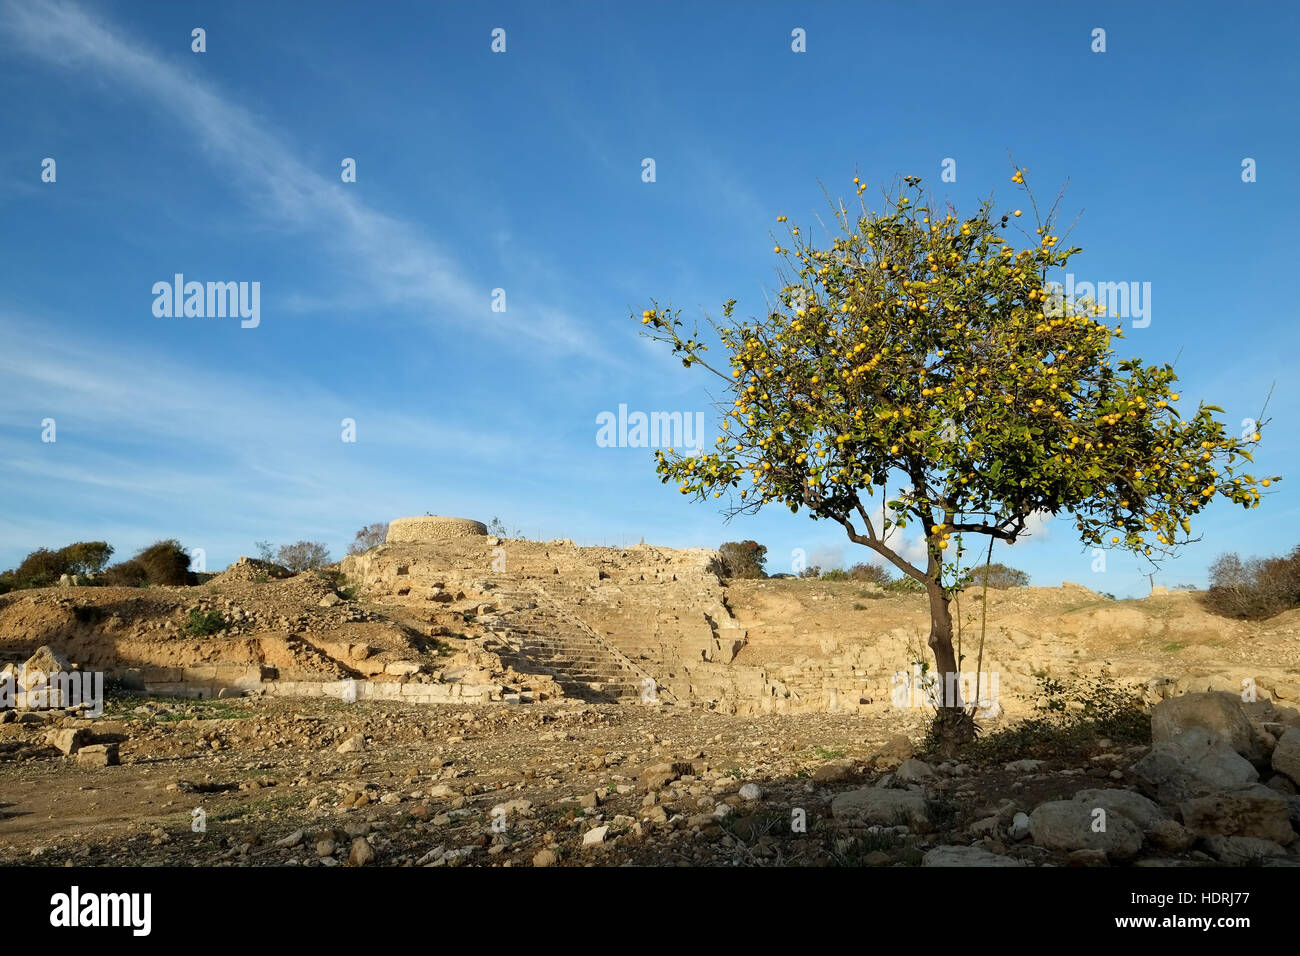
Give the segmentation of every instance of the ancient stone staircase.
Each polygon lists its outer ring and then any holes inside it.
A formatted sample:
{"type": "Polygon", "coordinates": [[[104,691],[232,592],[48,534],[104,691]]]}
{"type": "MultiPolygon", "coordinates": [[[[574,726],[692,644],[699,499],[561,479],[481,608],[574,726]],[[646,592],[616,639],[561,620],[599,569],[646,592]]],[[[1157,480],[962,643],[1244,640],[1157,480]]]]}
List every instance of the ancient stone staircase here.
{"type": "MultiPolygon", "coordinates": [[[[539,588],[520,581],[504,583],[493,592],[504,610],[488,628],[502,646],[489,646],[503,661],[522,673],[541,671],[552,675],[567,695],[593,702],[637,702],[642,700],[646,680],[654,681],[653,676],[632,661],[586,624],[563,610],[539,588]]],[[[655,681],[656,697],[672,696],[655,681]]]]}

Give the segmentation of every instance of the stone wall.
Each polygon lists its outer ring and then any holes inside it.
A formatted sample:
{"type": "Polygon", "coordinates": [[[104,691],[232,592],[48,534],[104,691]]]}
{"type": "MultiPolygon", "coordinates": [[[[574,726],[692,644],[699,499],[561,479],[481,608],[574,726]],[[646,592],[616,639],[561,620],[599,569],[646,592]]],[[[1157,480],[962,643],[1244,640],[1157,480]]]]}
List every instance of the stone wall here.
{"type": "Polygon", "coordinates": [[[433,541],[449,538],[487,536],[487,527],[483,523],[468,519],[439,516],[421,516],[395,519],[389,524],[386,541],[391,543],[433,541]]]}

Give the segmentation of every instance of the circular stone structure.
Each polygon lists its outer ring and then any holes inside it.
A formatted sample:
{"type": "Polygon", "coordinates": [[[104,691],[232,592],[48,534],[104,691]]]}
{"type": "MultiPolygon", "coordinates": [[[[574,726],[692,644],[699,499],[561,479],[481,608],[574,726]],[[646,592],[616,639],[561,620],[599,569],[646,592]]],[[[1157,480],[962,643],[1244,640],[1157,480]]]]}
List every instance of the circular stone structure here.
{"type": "Polygon", "coordinates": [[[486,536],[488,532],[486,525],[481,522],[468,519],[439,516],[422,516],[395,519],[389,523],[385,543],[421,542],[463,537],[486,536]]]}

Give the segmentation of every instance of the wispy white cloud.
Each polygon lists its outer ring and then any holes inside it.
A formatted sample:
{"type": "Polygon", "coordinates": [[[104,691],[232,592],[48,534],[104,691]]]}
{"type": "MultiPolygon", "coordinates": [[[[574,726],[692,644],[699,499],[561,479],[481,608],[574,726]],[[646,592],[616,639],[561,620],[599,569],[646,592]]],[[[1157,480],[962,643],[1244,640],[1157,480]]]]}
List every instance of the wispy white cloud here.
{"type": "Polygon", "coordinates": [[[490,461],[506,444],[507,435],[476,427],[460,427],[367,404],[300,381],[281,384],[178,362],[158,353],[123,349],[121,345],[85,337],[73,341],[43,334],[45,324],[0,313],[0,423],[16,427],[35,427],[31,414],[42,409],[64,408],[97,433],[122,439],[126,430],[141,436],[220,449],[237,458],[259,454],[266,448],[285,449],[295,436],[308,436],[327,422],[335,439],[343,416],[362,421],[366,441],[405,447],[457,447],[468,457],[490,461]]]}
{"type": "MultiPolygon", "coordinates": [[[[245,203],[269,226],[312,234],[365,283],[366,304],[408,307],[421,321],[455,322],[484,336],[530,349],[583,355],[615,363],[567,310],[554,306],[531,307],[515,298],[506,314],[490,313],[491,288],[469,276],[457,260],[414,225],[359,201],[346,185],[301,162],[291,144],[274,131],[270,123],[222,95],[216,87],[170,61],[131,42],[117,30],[74,3],[7,0],[0,4],[0,25],[30,53],[51,66],[93,73],[98,79],[123,85],[163,110],[192,134],[196,145],[227,180],[238,183],[245,203]]],[[[299,292],[295,304],[325,304],[328,297],[299,292]]]]}

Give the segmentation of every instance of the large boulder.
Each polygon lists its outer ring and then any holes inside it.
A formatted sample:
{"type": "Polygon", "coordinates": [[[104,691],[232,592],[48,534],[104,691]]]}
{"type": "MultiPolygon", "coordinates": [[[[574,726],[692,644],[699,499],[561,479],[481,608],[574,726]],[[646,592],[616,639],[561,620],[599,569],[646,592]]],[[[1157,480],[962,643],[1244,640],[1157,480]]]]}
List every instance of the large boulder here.
{"type": "Polygon", "coordinates": [[[120,764],[119,745],[115,742],[90,744],[77,750],[75,755],[78,763],[85,766],[100,767],[114,766],[120,764]]]}
{"type": "Polygon", "coordinates": [[[43,645],[23,664],[23,674],[29,678],[36,675],[45,675],[73,670],[72,665],[64,655],[49,645],[43,645]]]}
{"type": "Polygon", "coordinates": [[[1245,789],[1189,799],[1179,805],[1187,831],[1199,836],[1237,836],[1264,839],[1283,845],[1289,844],[1294,838],[1287,797],[1265,786],[1257,784],[1245,789]]]}
{"type": "Polygon", "coordinates": [[[932,782],[936,775],[934,769],[928,764],[914,757],[909,757],[902,762],[895,771],[895,778],[900,782],[906,784],[921,784],[932,782]]]}
{"type": "Polygon", "coordinates": [[[1221,863],[1228,865],[1251,865],[1258,864],[1271,857],[1282,856],[1287,852],[1274,841],[1259,838],[1235,836],[1210,836],[1203,841],[1206,849],[1221,863]]]}
{"type": "Polygon", "coordinates": [[[52,730],[47,733],[47,742],[65,755],[72,755],[90,743],[92,739],[90,731],[84,728],[66,728],[52,730]]]}
{"type": "Polygon", "coordinates": [[[1144,834],[1151,834],[1164,821],[1169,819],[1165,811],[1152,801],[1135,792],[1121,789],[1086,789],[1075,794],[1072,801],[1090,808],[1101,808],[1106,810],[1108,816],[1119,815],[1124,816],[1138,826],[1144,834]]]}
{"type": "Polygon", "coordinates": [[[1300,727],[1291,727],[1284,732],[1277,742],[1272,755],[1272,766],[1275,771],[1287,777],[1294,783],[1300,786],[1300,727]]]}
{"type": "Polygon", "coordinates": [[[1264,746],[1246,713],[1238,696],[1227,692],[1188,693],[1161,701],[1152,708],[1151,725],[1153,743],[1157,744],[1170,741],[1189,730],[1202,729],[1214,733],[1237,752],[1254,763],[1266,758],[1264,746]]]}
{"type": "Polygon", "coordinates": [[[842,826],[855,827],[875,825],[885,826],[906,825],[917,832],[926,832],[930,826],[927,803],[923,794],[915,791],[875,788],[866,788],[839,793],[832,799],[831,811],[836,823],[842,826]]]}
{"type": "Polygon", "coordinates": [[[1130,859],[1138,853],[1143,843],[1143,834],[1137,824],[1121,813],[1107,813],[1102,817],[1095,813],[1096,808],[1080,802],[1062,800],[1043,803],[1030,814],[1029,823],[1030,834],[1037,845],[1056,851],[1095,850],[1105,853],[1108,859],[1119,860],[1130,859]]]}
{"type": "Polygon", "coordinates": [[[1166,805],[1221,791],[1241,789],[1258,782],[1259,774],[1252,764],[1213,732],[1200,728],[1195,728],[1154,746],[1150,753],[1133,765],[1131,770],[1143,789],[1153,794],[1159,802],[1166,805]]]}

